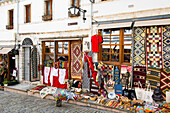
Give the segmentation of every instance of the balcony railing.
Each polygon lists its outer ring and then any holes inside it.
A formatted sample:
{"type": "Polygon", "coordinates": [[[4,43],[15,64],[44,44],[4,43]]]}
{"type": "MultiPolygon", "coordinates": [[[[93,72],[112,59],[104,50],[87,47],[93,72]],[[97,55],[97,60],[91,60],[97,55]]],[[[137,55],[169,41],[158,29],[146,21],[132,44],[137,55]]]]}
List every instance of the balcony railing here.
{"type": "Polygon", "coordinates": [[[13,29],[13,25],[6,25],[6,29],[13,29]]]}
{"type": "Polygon", "coordinates": [[[42,18],[43,22],[44,21],[52,20],[52,15],[43,15],[42,18]]]}

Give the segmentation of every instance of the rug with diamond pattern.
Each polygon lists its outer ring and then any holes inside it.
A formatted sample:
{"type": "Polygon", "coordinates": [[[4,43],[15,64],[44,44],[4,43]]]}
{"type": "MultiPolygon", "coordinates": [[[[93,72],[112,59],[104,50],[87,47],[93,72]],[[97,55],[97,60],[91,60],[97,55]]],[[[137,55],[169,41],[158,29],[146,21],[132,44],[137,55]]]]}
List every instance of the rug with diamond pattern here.
{"type": "Polygon", "coordinates": [[[138,27],[139,28],[135,28],[134,33],[135,31],[134,38],[135,36],[134,42],[134,46],[135,44],[134,49],[134,66],[145,66],[146,65],[145,62],[146,62],[145,58],[146,60],[145,55],[146,55],[145,48],[144,43],[145,45],[146,30],[146,28],[138,27]]]}
{"type": "Polygon", "coordinates": [[[166,98],[166,91],[170,91],[170,69],[164,69],[162,70],[161,71],[161,75],[160,88],[162,91],[162,93],[165,100],[166,98]]]}
{"type": "Polygon", "coordinates": [[[146,57],[147,63],[146,61],[147,65],[146,64],[147,68],[149,67],[159,69],[163,68],[162,67],[162,27],[159,27],[155,26],[153,27],[148,27],[147,30],[146,44],[147,56],[146,54],[147,59],[146,57]]]}
{"type": "Polygon", "coordinates": [[[170,68],[170,26],[166,26],[164,27],[163,28],[163,68],[170,68]]]}
{"type": "Polygon", "coordinates": [[[72,78],[81,78],[82,72],[81,65],[82,53],[81,48],[81,44],[71,44],[71,52],[72,52],[71,56],[72,54],[71,58],[72,56],[71,60],[72,58],[71,65],[71,74],[72,78]]]}

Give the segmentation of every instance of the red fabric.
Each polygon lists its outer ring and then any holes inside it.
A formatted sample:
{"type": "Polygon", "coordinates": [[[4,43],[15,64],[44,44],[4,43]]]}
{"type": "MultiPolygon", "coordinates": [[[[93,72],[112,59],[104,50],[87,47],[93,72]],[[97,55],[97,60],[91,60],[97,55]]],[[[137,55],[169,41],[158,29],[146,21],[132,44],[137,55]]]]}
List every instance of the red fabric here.
{"type": "MultiPolygon", "coordinates": [[[[67,84],[60,84],[59,79],[59,77],[60,75],[58,70],[58,76],[53,76],[53,87],[55,87],[63,89],[67,89],[67,84]]],[[[65,62],[66,74],[65,79],[68,79],[68,75],[67,62],[65,62]]]]}
{"type": "Polygon", "coordinates": [[[93,79],[95,83],[95,84],[99,86],[98,82],[96,82],[96,80],[97,72],[95,71],[93,72],[92,73],[93,79]]]}
{"type": "Polygon", "coordinates": [[[92,47],[92,52],[99,52],[99,44],[103,42],[103,40],[101,36],[99,35],[94,35],[91,37],[92,47]]]}

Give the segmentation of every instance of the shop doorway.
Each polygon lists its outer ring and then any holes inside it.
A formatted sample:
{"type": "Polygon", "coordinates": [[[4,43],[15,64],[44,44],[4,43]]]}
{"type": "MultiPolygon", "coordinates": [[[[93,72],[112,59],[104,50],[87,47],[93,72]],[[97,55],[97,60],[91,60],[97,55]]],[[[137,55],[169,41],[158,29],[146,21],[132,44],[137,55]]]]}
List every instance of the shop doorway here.
{"type": "Polygon", "coordinates": [[[22,44],[23,46],[24,53],[23,58],[24,56],[24,80],[27,81],[31,81],[31,48],[33,44],[32,40],[30,38],[26,38],[26,40],[25,38],[22,44]]]}

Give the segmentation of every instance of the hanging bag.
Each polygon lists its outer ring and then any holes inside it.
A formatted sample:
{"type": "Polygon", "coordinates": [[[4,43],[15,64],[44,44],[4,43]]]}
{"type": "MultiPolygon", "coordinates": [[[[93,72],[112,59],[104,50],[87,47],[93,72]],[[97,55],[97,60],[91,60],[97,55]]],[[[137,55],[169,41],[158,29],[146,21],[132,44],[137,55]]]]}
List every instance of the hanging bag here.
{"type": "Polygon", "coordinates": [[[144,101],[152,103],[153,101],[152,97],[153,93],[153,90],[152,92],[151,87],[149,83],[147,87],[147,88],[144,94],[145,95],[144,100],[144,101]]]}
{"type": "Polygon", "coordinates": [[[132,89],[132,87],[129,91],[128,98],[132,100],[135,98],[136,100],[136,96],[135,89],[132,89]]]}
{"type": "Polygon", "coordinates": [[[124,88],[122,96],[128,97],[129,94],[128,85],[125,85],[125,90],[124,88]]]}
{"type": "Polygon", "coordinates": [[[170,103],[170,91],[166,91],[166,102],[169,103],[170,103]]]}
{"type": "Polygon", "coordinates": [[[115,84],[115,94],[122,94],[123,93],[122,89],[122,85],[119,83],[120,84],[115,84]]]}
{"type": "Polygon", "coordinates": [[[140,81],[138,81],[138,87],[135,88],[136,95],[137,99],[141,100],[145,99],[144,98],[145,89],[142,88],[142,83],[141,85],[140,81]]]}

